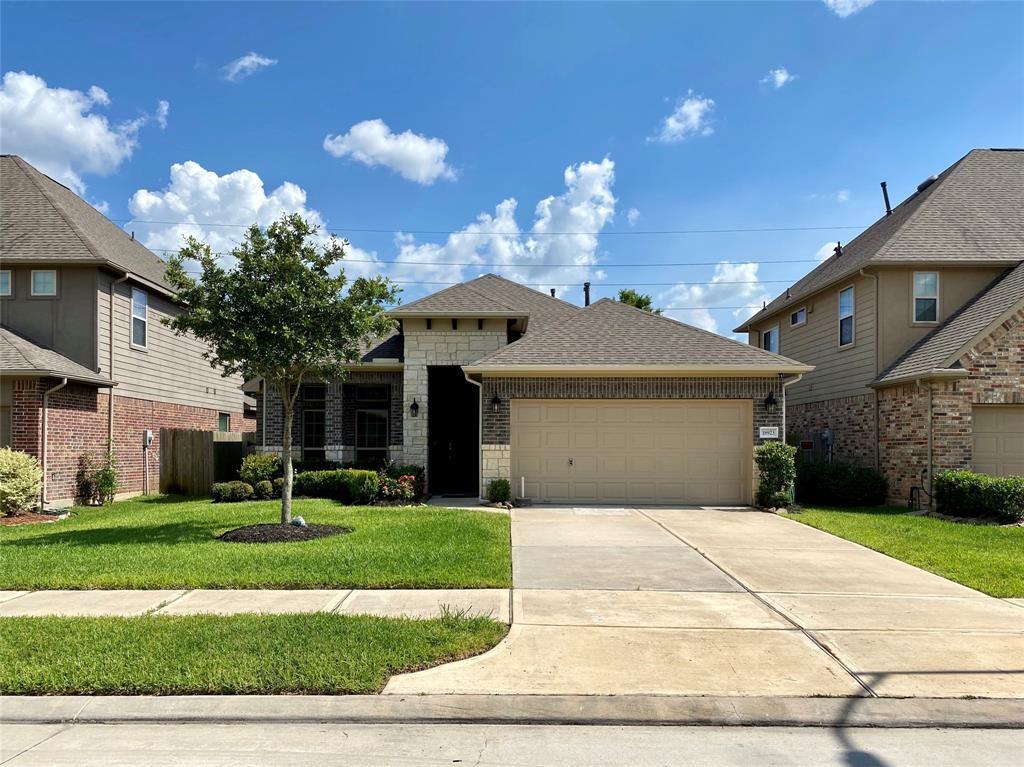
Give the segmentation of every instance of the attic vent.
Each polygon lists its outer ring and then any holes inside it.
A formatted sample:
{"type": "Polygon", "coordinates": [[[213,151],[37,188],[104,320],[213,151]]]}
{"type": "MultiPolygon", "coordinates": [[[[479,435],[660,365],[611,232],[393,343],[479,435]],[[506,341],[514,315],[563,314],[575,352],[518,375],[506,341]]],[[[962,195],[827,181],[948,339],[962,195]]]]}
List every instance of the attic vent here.
{"type": "Polygon", "coordinates": [[[834,249],[834,253],[836,257],[842,257],[843,253],[841,242],[837,241],[836,245],[834,249]]]}
{"type": "Polygon", "coordinates": [[[937,180],[937,176],[933,175],[921,182],[917,187],[917,191],[921,192],[925,190],[937,180]]]}

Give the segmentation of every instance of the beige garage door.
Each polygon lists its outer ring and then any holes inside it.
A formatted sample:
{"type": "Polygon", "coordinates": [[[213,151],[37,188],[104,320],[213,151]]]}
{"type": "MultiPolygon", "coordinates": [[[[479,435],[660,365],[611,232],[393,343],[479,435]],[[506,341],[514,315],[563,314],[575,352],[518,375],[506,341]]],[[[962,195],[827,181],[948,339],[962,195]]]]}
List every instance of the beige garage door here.
{"type": "Polygon", "coordinates": [[[1024,475],[1024,405],[973,405],[973,467],[975,471],[998,476],[1009,476],[1024,475]]]}
{"type": "Polygon", "coordinates": [[[527,497],[539,502],[608,502],[714,504],[750,503],[752,480],[752,403],[748,400],[513,400],[511,404],[512,478],[517,494],[523,480],[527,497]]]}

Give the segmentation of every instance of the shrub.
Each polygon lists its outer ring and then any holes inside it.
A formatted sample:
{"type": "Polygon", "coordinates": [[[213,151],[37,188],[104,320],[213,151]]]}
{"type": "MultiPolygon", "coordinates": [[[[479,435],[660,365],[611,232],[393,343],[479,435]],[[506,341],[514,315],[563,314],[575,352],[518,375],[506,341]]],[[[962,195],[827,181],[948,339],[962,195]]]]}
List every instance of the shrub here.
{"type": "Polygon", "coordinates": [[[379,474],[379,495],[384,500],[412,501],[416,495],[415,485],[417,479],[412,475],[404,475],[397,477],[392,477],[382,470],[379,474]]]}
{"type": "Polygon", "coordinates": [[[275,496],[275,497],[279,497],[283,494],[284,481],[283,477],[280,477],[273,480],[272,484],[275,496]]]}
{"type": "Polygon", "coordinates": [[[274,484],[269,480],[265,479],[257,482],[253,487],[255,498],[259,500],[268,500],[273,498],[279,496],[279,493],[275,493],[275,489],[274,484]]]}
{"type": "Polygon", "coordinates": [[[994,518],[1024,521],[1024,477],[995,477],[964,470],[942,472],[936,477],[934,491],[938,511],[947,515],[974,518],[994,518]]]}
{"type": "Polygon", "coordinates": [[[240,479],[254,486],[264,481],[271,481],[281,475],[282,469],[280,457],[274,454],[266,453],[252,453],[244,457],[239,473],[240,479]]]}
{"type": "Polygon", "coordinates": [[[254,488],[246,482],[236,480],[234,481],[214,484],[211,489],[211,495],[214,501],[224,503],[247,501],[253,498],[254,494],[254,488]]]}
{"type": "Polygon", "coordinates": [[[293,461],[293,471],[295,474],[312,472],[317,471],[331,471],[343,468],[342,464],[338,462],[324,459],[310,459],[308,460],[293,461]]]}
{"type": "Polygon", "coordinates": [[[875,469],[840,463],[810,462],[802,462],[797,466],[796,489],[796,499],[801,503],[813,503],[838,506],[868,506],[884,504],[887,494],[887,479],[875,469]]]}
{"type": "Polygon", "coordinates": [[[379,480],[376,472],[367,470],[347,469],[336,469],[325,471],[307,471],[297,474],[294,479],[293,491],[295,495],[311,497],[328,498],[351,504],[367,504],[377,497],[379,486],[379,480]]]}
{"type": "Polygon", "coordinates": [[[775,507],[787,505],[791,501],[793,481],[796,475],[795,460],[796,448],[779,441],[767,441],[755,449],[755,460],[759,474],[759,483],[756,495],[757,505],[764,507],[775,507]]]}
{"type": "Polygon", "coordinates": [[[415,500],[423,497],[425,490],[425,470],[423,466],[411,464],[399,464],[389,463],[386,468],[386,474],[393,479],[398,479],[405,476],[413,476],[414,496],[415,500]]]}
{"type": "Polygon", "coordinates": [[[111,453],[107,453],[104,458],[103,463],[95,475],[96,491],[101,502],[105,504],[112,503],[117,491],[120,486],[117,468],[114,457],[111,453]]]}
{"type": "Polygon", "coordinates": [[[78,463],[78,470],[76,474],[76,485],[77,499],[84,505],[91,505],[102,502],[99,495],[97,478],[98,464],[94,455],[87,453],[80,455],[78,463]]]}
{"type": "Polygon", "coordinates": [[[511,501],[511,486],[508,479],[501,478],[491,480],[488,484],[486,490],[486,496],[489,501],[493,503],[507,503],[511,501]]]}
{"type": "Polygon", "coordinates": [[[42,486],[42,471],[37,460],[29,454],[7,448],[0,448],[0,512],[8,516],[31,509],[38,500],[42,486]]]}

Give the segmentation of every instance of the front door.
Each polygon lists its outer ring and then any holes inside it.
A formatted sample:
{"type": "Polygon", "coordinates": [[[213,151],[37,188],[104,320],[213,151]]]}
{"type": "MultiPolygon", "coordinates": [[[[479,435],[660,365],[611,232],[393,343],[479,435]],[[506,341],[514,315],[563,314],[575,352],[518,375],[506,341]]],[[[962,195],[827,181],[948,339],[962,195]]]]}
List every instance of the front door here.
{"type": "Polygon", "coordinates": [[[428,366],[428,485],[431,493],[443,495],[478,495],[479,489],[479,388],[467,381],[459,366],[428,366]]]}

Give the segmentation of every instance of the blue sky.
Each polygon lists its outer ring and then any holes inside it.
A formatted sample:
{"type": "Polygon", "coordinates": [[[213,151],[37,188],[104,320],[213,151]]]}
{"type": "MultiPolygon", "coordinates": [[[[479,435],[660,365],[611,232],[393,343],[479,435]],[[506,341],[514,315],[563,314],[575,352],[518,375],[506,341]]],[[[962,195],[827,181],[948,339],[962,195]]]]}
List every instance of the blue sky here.
{"type": "Polygon", "coordinates": [[[403,282],[405,300],[490,270],[546,287],[580,303],[582,281],[590,278],[597,298],[634,284],[665,307],[730,307],[668,312],[673,316],[726,334],[758,304],[810,269],[824,244],[856,235],[883,211],[878,182],[886,179],[895,202],[973,147],[1024,146],[1024,3],[906,3],[811,0],[791,3],[384,5],[274,3],[3,4],[0,144],[66,182],[154,248],[175,249],[186,231],[227,249],[241,230],[216,224],[267,223],[286,209],[299,209],[351,239],[352,273],[386,273],[403,282]],[[821,226],[813,231],[659,234],[667,230],[792,229],[821,226]],[[142,221],[195,222],[199,225],[146,224],[142,221]]]}

